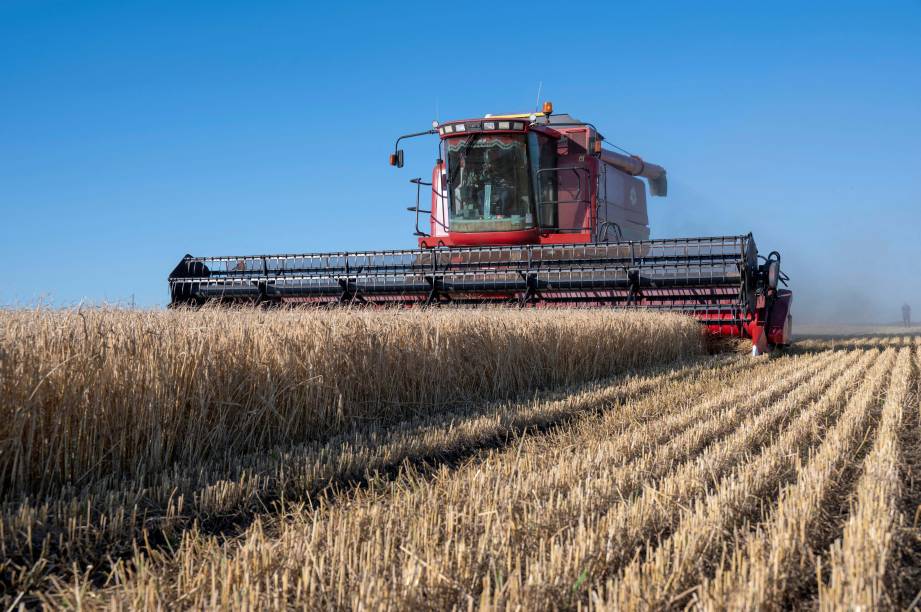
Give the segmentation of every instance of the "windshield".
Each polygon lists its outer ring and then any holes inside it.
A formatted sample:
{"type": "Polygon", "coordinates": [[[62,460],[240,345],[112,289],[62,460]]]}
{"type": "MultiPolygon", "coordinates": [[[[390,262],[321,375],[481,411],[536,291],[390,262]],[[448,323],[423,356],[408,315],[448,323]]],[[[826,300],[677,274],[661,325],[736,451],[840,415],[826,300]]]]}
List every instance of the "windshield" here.
{"type": "Polygon", "coordinates": [[[535,226],[531,203],[526,140],[524,134],[502,135],[474,134],[465,138],[452,138],[447,140],[448,175],[451,194],[449,225],[452,232],[512,231],[530,228],[535,226]]]}

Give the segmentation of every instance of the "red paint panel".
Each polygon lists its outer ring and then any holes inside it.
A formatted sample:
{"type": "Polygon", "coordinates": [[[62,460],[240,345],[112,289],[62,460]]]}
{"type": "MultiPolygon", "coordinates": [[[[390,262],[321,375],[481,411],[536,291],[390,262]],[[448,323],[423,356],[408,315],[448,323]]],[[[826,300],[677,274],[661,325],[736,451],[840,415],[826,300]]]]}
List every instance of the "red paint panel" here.
{"type": "Polygon", "coordinates": [[[772,307],[766,327],[767,327],[768,340],[770,344],[779,345],[784,345],[789,344],[791,340],[790,336],[791,332],[790,328],[787,324],[788,314],[789,316],[792,303],[792,292],[788,290],[778,290],[777,295],[772,307]]]}
{"type": "Polygon", "coordinates": [[[531,244],[538,244],[540,236],[537,227],[523,230],[490,232],[449,232],[448,236],[436,239],[434,245],[431,237],[420,241],[420,246],[426,247],[439,246],[501,246],[531,244]]]}

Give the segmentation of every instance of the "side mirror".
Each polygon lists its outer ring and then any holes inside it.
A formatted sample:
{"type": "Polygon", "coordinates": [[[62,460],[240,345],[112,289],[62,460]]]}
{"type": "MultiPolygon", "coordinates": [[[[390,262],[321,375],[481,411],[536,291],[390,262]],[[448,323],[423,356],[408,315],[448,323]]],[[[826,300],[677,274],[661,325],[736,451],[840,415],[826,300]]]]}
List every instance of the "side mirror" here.
{"type": "Polygon", "coordinates": [[[398,149],[393,153],[389,157],[391,167],[392,166],[402,168],[404,164],[404,153],[402,149],[398,149]]]}

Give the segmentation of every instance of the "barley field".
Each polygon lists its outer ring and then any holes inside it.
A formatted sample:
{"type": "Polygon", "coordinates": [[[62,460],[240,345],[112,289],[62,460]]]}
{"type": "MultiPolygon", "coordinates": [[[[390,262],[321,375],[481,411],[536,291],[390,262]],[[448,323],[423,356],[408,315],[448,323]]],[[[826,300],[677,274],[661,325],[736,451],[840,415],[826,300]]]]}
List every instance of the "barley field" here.
{"type": "Polygon", "coordinates": [[[921,404],[919,398],[920,337],[896,330],[804,337],[784,352],[757,359],[730,349],[714,353],[696,323],[678,316],[600,311],[286,312],[240,311],[160,312],[94,311],[0,311],[0,485],[4,491],[0,537],[0,585],[4,607],[140,609],[680,609],[896,609],[921,602],[921,404]]]}

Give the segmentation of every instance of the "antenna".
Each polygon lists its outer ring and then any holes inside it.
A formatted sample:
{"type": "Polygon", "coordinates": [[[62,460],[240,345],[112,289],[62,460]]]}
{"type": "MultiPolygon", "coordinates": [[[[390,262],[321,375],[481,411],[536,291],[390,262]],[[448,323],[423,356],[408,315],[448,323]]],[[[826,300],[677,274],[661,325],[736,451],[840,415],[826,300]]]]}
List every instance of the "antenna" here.
{"type": "Polygon", "coordinates": [[[440,123],[439,119],[439,99],[436,95],[435,106],[435,120],[440,123]]]}
{"type": "Polygon", "coordinates": [[[539,83],[535,105],[535,114],[539,112],[540,110],[540,97],[542,86],[542,81],[539,82],[539,83]]]}

